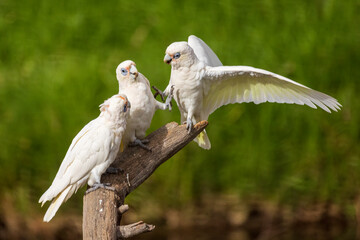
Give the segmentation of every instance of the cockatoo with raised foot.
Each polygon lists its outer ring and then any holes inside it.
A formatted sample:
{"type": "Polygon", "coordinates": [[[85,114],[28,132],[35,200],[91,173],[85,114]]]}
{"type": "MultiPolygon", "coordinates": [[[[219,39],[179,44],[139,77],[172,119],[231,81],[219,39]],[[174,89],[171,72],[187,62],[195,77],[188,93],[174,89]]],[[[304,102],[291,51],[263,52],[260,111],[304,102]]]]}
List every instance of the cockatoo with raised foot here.
{"type": "Polygon", "coordinates": [[[132,107],[129,117],[128,124],[123,138],[124,146],[131,145],[129,146],[138,145],[145,149],[150,150],[146,145],[147,141],[144,139],[146,135],[146,131],[150,126],[154,114],[157,109],[165,110],[167,109],[171,110],[171,100],[172,96],[170,87],[169,89],[169,97],[167,98],[165,103],[161,103],[154,98],[150,88],[149,80],[142,74],[138,71],[134,62],[130,60],[126,60],[119,64],[116,70],[116,75],[119,85],[119,93],[123,93],[127,95],[132,107]]]}
{"type": "Polygon", "coordinates": [[[96,187],[103,186],[100,182],[101,176],[115,159],[118,152],[127,123],[127,117],[129,113],[130,105],[127,97],[123,94],[113,96],[100,105],[100,115],[95,119],[88,123],[74,138],[56,175],[50,187],[41,197],[39,201],[43,205],[47,201],[52,201],[43,219],[45,222],[49,222],[54,216],[62,203],[68,199],[81,187],[87,183],[90,187],[96,187]]]}
{"type": "MultiPolygon", "coordinates": [[[[191,131],[193,125],[199,121],[208,119],[209,115],[221,106],[232,103],[254,102],[256,104],[267,102],[287,103],[292,104],[307,105],[313,108],[317,108],[316,105],[328,112],[339,110],[341,106],[337,100],[323,93],[316,91],[280,75],[264,70],[247,66],[222,66],[221,62],[214,52],[200,39],[193,35],[188,37],[188,42],[175,42],[167,47],[164,62],[171,65],[171,73],[169,85],[164,91],[164,95],[168,94],[173,86],[174,97],[181,114],[181,122],[186,121],[188,131],[191,131]]],[[[210,149],[211,145],[208,136],[204,130],[195,140],[203,149],[210,149]]]]}

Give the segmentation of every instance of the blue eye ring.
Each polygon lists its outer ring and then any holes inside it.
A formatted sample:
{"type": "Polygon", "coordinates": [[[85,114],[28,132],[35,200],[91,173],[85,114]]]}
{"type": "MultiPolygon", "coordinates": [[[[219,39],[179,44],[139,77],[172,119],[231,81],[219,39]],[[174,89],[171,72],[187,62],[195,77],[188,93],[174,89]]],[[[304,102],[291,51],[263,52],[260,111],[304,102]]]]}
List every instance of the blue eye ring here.
{"type": "Polygon", "coordinates": [[[121,68],[121,74],[125,76],[129,73],[128,72],[125,68],[121,68]]]}
{"type": "Polygon", "coordinates": [[[127,105],[125,105],[123,109],[123,112],[126,112],[127,110],[127,105]]]}
{"type": "Polygon", "coordinates": [[[173,59],[177,59],[180,58],[181,55],[180,52],[178,52],[174,54],[173,59]]]}

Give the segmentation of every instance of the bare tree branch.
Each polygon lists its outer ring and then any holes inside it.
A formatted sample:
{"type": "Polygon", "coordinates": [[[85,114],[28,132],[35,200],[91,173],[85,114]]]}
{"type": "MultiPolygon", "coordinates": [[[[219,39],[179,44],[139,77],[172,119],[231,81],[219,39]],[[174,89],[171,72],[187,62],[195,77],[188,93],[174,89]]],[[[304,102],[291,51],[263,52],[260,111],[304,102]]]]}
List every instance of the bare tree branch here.
{"type": "Polygon", "coordinates": [[[115,191],[112,191],[107,188],[100,188],[85,195],[83,199],[83,239],[117,239],[118,212],[117,206],[119,201],[121,201],[115,191]]]}
{"type": "Polygon", "coordinates": [[[142,233],[148,232],[152,231],[155,227],[156,226],[152,225],[139,221],[139,222],[123,226],[118,226],[118,231],[117,236],[122,239],[126,239],[132,237],[133,237],[142,233]]]}
{"type": "Polygon", "coordinates": [[[115,161],[111,166],[120,170],[118,174],[103,174],[101,181],[103,183],[110,183],[122,197],[126,196],[146,180],[160,165],[171,157],[191,141],[203,130],[204,130],[208,123],[207,121],[201,121],[195,125],[192,131],[188,133],[185,125],[179,125],[174,122],[169,123],[150,134],[147,138],[149,142],[147,146],[151,149],[151,152],[139,147],[129,147],[122,153],[120,153],[115,161]]]}
{"type": "Polygon", "coordinates": [[[118,238],[123,239],[128,238],[146,232],[152,231],[156,226],[147,224],[141,221],[136,223],[119,227],[122,215],[128,210],[128,206],[123,204],[126,196],[140,185],[163,163],[184,147],[197,136],[200,132],[204,130],[208,123],[207,121],[203,121],[196,124],[189,134],[185,125],[179,125],[175,122],[169,123],[150,134],[147,138],[149,140],[148,147],[152,150],[150,151],[137,147],[128,147],[124,152],[119,153],[112,167],[120,170],[115,174],[102,174],[101,183],[110,183],[112,188],[101,188],[84,195],[83,218],[83,239],[109,239],[113,240],[118,238]]]}

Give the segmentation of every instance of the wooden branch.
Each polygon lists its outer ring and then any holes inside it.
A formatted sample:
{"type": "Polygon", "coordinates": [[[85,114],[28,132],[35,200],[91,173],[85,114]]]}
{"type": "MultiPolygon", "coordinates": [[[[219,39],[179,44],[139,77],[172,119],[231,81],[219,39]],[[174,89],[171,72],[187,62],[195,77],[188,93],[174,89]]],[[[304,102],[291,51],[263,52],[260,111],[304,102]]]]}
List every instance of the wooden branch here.
{"type": "Polygon", "coordinates": [[[139,221],[139,222],[123,226],[118,226],[118,231],[117,236],[122,239],[126,239],[132,237],[133,237],[142,233],[148,232],[152,231],[155,227],[154,225],[147,224],[141,221],[139,221]]]}
{"type": "Polygon", "coordinates": [[[171,157],[191,141],[203,130],[204,130],[208,123],[207,121],[201,121],[195,125],[192,131],[188,133],[185,125],[179,125],[174,122],[169,123],[150,134],[147,138],[150,142],[146,145],[151,149],[151,152],[139,147],[129,147],[122,153],[120,153],[115,161],[111,166],[120,170],[118,174],[103,174],[101,181],[103,183],[110,183],[122,197],[126,196],[146,180],[160,165],[171,157]]]}
{"type": "Polygon", "coordinates": [[[85,195],[83,199],[83,239],[117,239],[117,228],[118,216],[117,205],[120,200],[118,196],[113,189],[113,192],[107,188],[100,188],[95,191],[93,191],[85,195]]]}
{"type": "Polygon", "coordinates": [[[118,208],[119,214],[123,214],[129,210],[129,206],[126,204],[124,205],[122,205],[118,208]]]}
{"type": "Polygon", "coordinates": [[[117,158],[111,166],[120,170],[117,174],[102,174],[101,183],[111,183],[111,188],[101,188],[84,195],[83,218],[83,239],[106,239],[113,240],[118,238],[125,239],[146,232],[151,231],[156,227],[142,222],[142,221],[132,224],[124,226],[120,226],[121,217],[128,209],[128,205],[123,205],[125,197],[142,183],[163,163],[184,147],[198,135],[207,125],[208,121],[203,121],[196,124],[189,134],[185,125],[179,125],[175,122],[169,123],[150,134],[147,138],[149,142],[147,146],[152,150],[148,151],[139,147],[129,147],[123,152],[118,154],[117,158]]]}

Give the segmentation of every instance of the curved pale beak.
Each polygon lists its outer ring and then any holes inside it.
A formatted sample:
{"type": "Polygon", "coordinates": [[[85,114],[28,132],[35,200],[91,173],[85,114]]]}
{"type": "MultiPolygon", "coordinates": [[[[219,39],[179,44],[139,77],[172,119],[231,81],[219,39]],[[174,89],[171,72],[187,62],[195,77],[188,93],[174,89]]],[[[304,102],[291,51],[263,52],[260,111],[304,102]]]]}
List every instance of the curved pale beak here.
{"type": "Polygon", "coordinates": [[[138,75],[138,71],[136,67],[133,65],[132,64],[129,70],[130,74],[130,76],[134,79],[136,79],[138,75]]]}
{"type": "Polygon", "coordinates": [[[170,64],[172,60],[171,56],[167,54],[166,54],[164,58],[164,62],[168,64],[170,64]]]}

